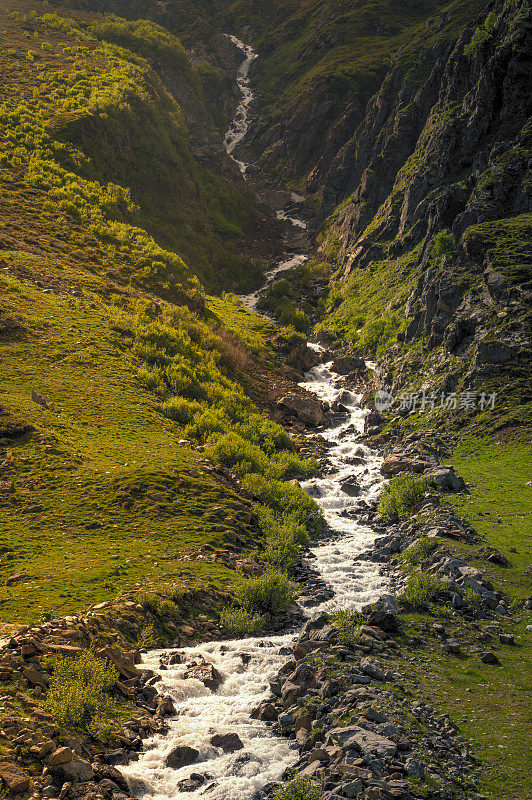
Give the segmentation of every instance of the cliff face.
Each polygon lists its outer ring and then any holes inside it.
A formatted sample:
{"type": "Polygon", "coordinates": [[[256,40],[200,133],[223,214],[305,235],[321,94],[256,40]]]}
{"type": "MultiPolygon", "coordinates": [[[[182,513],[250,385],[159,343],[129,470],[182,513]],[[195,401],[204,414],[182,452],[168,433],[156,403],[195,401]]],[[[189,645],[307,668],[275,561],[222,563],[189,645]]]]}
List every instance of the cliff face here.
{"type": "Polygon", "coordinates": [[[530,18],[523,4],[496,1],[476,22],[453,39],[445,35],[432,42],[434,29],[444,30],[450,19],[446,11],[427,27],[428,46],[420,49],[415,72],[426,71],[426,78],[418,87],[398,57],[348,144],[338,154],[324,179],[324,203],[333,205],[352,192],[328,220],[322,248],[341,267],[341,281],[333,292],[329,323],[334,330],[356,342],[360,337],[360,320],[350,323],[358,304],[354,296],[393,271],[402,279],[379,290],[380,314],[393,313],[395,324],[372,343],[381,357],[376,372],[377,386],[395,391],[409,387],[448,392],[468,388],[500,388],[504,381],[512,398],[521,401],[527,360],[530,248],[532,198],[530,175],[530,99],[527,89],[530,72],[530,18]]]}

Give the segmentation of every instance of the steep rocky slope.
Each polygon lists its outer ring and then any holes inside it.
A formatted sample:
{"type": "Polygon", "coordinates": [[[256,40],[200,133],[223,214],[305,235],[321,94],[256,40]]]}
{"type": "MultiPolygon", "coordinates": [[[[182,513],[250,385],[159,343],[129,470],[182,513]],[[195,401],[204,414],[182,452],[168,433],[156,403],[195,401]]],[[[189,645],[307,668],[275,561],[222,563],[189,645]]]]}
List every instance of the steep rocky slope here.
{"type": "MultiPolygon", "coordinates": [[[[527,374],[530,288],[529,277],[532,197],[530,179],[530,101],[527,88],[530,71],[530,21],[525,7],[510,2],[498,2],[453,41],[442,41],[419,54],[420,69],[430,54],[434,61],[424,83],[418,88],[396,68],[392,68],[378,94],[371,100],[363,121],[327,176],[325,194],[337,198],[350,179],[357,186],[326,223],[323,248],[341,268],[342,282],[333,299],[332,326],[357,342],[357,290],[363,295],[377,285],[378,306],[371,314],[390,314],[391,324],[373,337],[374,350],[385,354],[376,371],[377,386],[395,392],[409,388],[448,393],[460,390],[493,391],[505,384],[508,405],[523,402],[527,374]],[[389,275],[401,276],[400,286],[390,282],[389,275]]],[[[364,319],[361,338],[371,322],[364,319]]],[[[436,24],[446,25],[445,12],[436,24]]]]}
{"type": "MultiPolygon", "coordinates": [[[[437,405],[451,394],[469,391],[485,398],[498,392],[499,423],[523,421],[528,385],[529,342],[531,195],[530,166],[530,15],[526,4],[500,1],[489,4],[466,2],[448,4],[437,10],[416,4],[415,13],[387,6],[396,23],[393,33],[381,31],[370,40],[379,53],[380,69],[373,70],[357,36],[362,34],[335,8],[337,15],[315,9],[303,22],[293,8],[280,4],[255,23],[265,56],[264,71],[255,78],[259,87],[277,85],[278,93],[265,94],[254,124],[251,147],[259,166],[296,179],[320,203],[320,256],[331,264],[333,275],[327,308],[320,310],[322,327],[340,340],[379,357],[374,385],[393,394],[425,392],[437,405]],[[347,61],[361,80],[349,83],[347,61]],[[338,69],[343,76],[345,92],[338,89],[338,69]]],[[[368,24],[363,12],[359,9],[357,25],[368,24]]]]}

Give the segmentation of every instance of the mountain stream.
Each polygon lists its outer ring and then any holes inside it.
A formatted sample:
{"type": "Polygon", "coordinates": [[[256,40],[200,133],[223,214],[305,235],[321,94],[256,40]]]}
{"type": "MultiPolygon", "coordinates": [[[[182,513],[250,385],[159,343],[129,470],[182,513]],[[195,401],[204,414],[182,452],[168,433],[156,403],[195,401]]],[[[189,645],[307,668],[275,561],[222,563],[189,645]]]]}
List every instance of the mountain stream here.
{"type": "MultiPolygon", "coordinates": [[[[139,760],[122,768],[136,797],[148,800],[196,800],[256,800],[268,783],[279,780],[287,768],[296,763],[299,756],[294,742],[274,734],[266,723],[251,719],[251,711],[269,695],[269,683],[290,656],[297,634],[295,630],[284,634],[231,641],[216,641],[179,649],[182,663],[171,664],[161,671],[160,666],[174,650],[151,651],[144,656],[143,665],[162,676],[157,686],[159,692],[171,695],[178,710],[177,716],[169,719],[169,732],[146,741],[139,760]],[[195,660],[211,663],[222,676],[223,682],[214,693],[198,680],[183,677],[195,660]],[[167,755],[177,746],[194,748],[198,753],[193,764],[176,769],[165,765],[167,755]],[[244,747],[234,752],[225,752],[210,741],[214,735],[237,733],[244,747]]],[[[343,378],[333,371],[331,362],[316,366],[306,374],[301,385],[329,404],[338,398],[348,412],[335,416],[336,424],[323,432],[329,444],[326,475],[306,481],[302,485],[322,508],[332,534],[330,538],[313,546],[308,555],[309,563],[334,593],[334,600],[312,605],[312,599],[302,598],[301,603],[306,616],[328,609],[332,603],[355,610],[376,599],[385,589],[385,580],[374,563],[356,558],[371,547],[375,532],[352,519],[349,512],[362,501],[374,499],[381,487],[380,458],[359,440],[367,411],[360,407],[360,397],[343,386],[343,378]],[[359,483],[361,490],[357,498],[349,496],[341,487],[348,479],[359,483]]],[[[245,56],[237,77],[242,99],[224,142],[226,149],[245,175],[247,164],[232,155],[247,133],[249,108],[254,98],[247,74],[258,53],[235,37],[231,38],[245,56]]],[[[304,262],[308,256],[301,253],[289,253],[266,276],[266,285],[277,275],[304,262]]],[[[258,291],[241,299],[248,308],[254,310],[259,296],[258,291]]],[[[278,216],[304,228],[304,222],[281,211],[278,216]]]]}

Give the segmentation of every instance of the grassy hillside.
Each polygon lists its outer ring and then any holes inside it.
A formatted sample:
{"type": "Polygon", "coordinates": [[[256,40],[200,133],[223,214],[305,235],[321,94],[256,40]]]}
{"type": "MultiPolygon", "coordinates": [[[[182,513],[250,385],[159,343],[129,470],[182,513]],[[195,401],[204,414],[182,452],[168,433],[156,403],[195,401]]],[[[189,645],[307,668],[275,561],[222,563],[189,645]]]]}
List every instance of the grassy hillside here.
{"type": "Polygon", "coordinates": [[[193,158],[181,109],[143,56],[165,60],[167,70],[179,71],[190,92],[200,92],[195,74],[178,40],[156,26],[36,13],[37,3],[11,3],[1,10],[0,26],[10,46],[2,51],[0,187],[0,372],[3,391],[0,405],[1,621],[15,624],[62,614],[117,595],[134,584],[158,588],[203,580],[234,586],[242,579],[234,568],[235,556],[261,548],[267,524],[289,530],[320,524],[315,506],[295,487],[284,488],[283,478],[314,471],[315,463],[300,461],[287,434],[260,413],[249,394],[257,361],[263,374],[275,361],[273,326],[248,313],[233,296],[209,297],[197,276],[215,284],[250,285],[249,259],[237,256],[226,238],[241,236],[236,226],[247,221],[246,194],[207,172],[193,158]],[[246,482],[258,504],[271,509],[263,525],[242,486],[246,482]],[[228,554],[215,560],[220,547],[228,554]]]}
{"type": "Polygon", "coordinates": [[[220,137],[205,105],[199,72],[192,68],[179,40],[152,22],[134,23],[79,14],[75,19],[58,12],[43,14],[38,4],[12,2],[4,4],[1,21],[8,46],[1,55],[3,76],[1,163],[23,173],[26,185],[43,187],[75,221],[87,221],[106,248],[120,248],[124,237],[134,235],[120,226],[125,224],[147,230],[163,248],[171,248],[210,287],[250,285],[257,280],[261,264],[238,254],[235,246],[254,220],[253,200],[235,180],[218,178],[194,157],[185,115],[174,96],[179,95],[188,116],[195,116],[206,140],[218,142],[220,137]],[[86,207],[98,195],[99,212],[86,207]]]}

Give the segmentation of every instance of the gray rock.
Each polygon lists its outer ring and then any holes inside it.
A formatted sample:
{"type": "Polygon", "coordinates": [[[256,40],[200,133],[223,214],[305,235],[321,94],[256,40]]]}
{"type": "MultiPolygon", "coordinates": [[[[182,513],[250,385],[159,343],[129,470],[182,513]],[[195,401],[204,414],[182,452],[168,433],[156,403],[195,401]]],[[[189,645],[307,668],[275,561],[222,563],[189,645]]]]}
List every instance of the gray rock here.
{"type": "Polygon", "coordinates": [[[424,475],[431,479],[431,481],[435,487],[442,489],[443,491],[460,492],[467,488],[463,478],[455,474],[453,467],[440,466],[440,467],[431,468],[424,470],[424,475]]]}
{"type": "Polygon", "coordinates": [[[231,753],[243,749],[244,746],[238,734],[234,733],[229,733],[225,734],[220,734],[214,735],[209,742],[215,747],[221,748],[224,752],[231,753]]]}
{"type": "Polygon", "coordinates": [[[493,652],[489,651],[480,655],[480,660],[485,664],[495,665],[500,663],[496,655],[493,652]]]}
{"type": "Polygon", "coordinates": [[[407,772],[408,776],[413,777],[422,778],[424,774],[423,766],[413,758],[411,757],[406,760],[405,765],[407,772]]]}
{"type": "Polygon", "coordinates": [[[392,614],[397,615],[400,613],[400,608],[394,596],[389,594],[385,594],[380,597],[375,604],[378,610],[392,614]]]}
{"type": "Polygon", "coordinates": [[[393,741],[374,732],[355,726],[355,731],[349,738],[344,741],[343,747],[346,749],[354,749],[363,754],[371,754],[381,758],[392,757],[397,753],[397,747],[393,741]]]}
{"type": "Polygon", "coordinates": [[[285,409],[294,414],[301,422],[312,426],[316,426],[320,425],[324,417],[322,408],[320,403],[314,398],[301,395],[289,395],[282,398],[278,401],[277,405],[285,409]]]}
{"type": "Polygon", "coordinates": [[[73,783],[82,783],[90,781],[94,778],[95,773],[90,763],[84,759],[78,758],[74,758],[68,762],[55,767],[51,767],[50,770],[55,776],[63,782],[69,781],[73,783]]]}
{"type": "Polygon", "coordinates": [[[169,752],[165,760],[165,765],[170,768],[177,769],[193,764],[196,760],[199,754],[199,751],[193,748],[186,746],[178,746],[169,752]]]}
{"type": "Polygon", "coordinates": [[[339,788],[341,796],[349,798],[355,798],[359,796],[362,792],[364,787],[362,781],[359,779],[346,783],[340,784],[339,788]]]}
{"type": "Polygon", "coordinates": [[[360,667],[365,674],[377,680],[384,680],[384,673],[380,668],[375,662],[368,658],[363,658],[360,662],[360,667]]]}
{"type": "Polygon", "coordinates": [[[501,644],[510,645],[515,645],[515,639],[514,634],[506,634],[500,633],[499,637],[501,644]]]}
{"type": "Polygon", "coordinates": [[[364,359],[360,357],[345,355],[347,356],[341,356],[335,359],[332,364],[332,370],[342,375],[346,375],[357,370],[365,371],[366,367],[364,359]]]}

